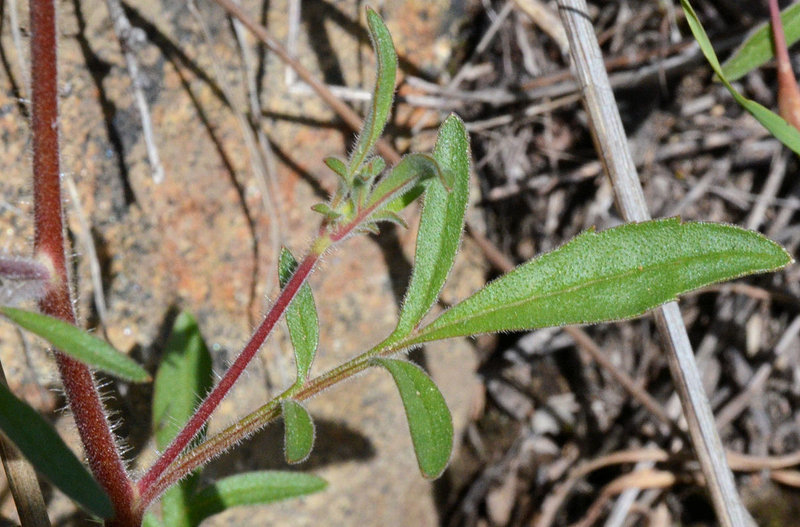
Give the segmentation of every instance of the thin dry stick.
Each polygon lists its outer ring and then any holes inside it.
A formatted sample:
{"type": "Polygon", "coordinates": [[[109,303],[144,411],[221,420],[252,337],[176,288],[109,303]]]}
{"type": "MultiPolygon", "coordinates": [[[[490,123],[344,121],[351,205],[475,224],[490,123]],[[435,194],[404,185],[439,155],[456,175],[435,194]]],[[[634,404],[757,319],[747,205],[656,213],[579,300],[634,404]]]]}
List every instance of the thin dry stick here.
{"type": "MultiPolygon", "coordinates": [[[[145,97],[143,84],[141,79],[135,50],[139,45],[136,30],[130,23],[119,0],[106,0],[108,10],[125,59],[132,86],[134,96],[140,116],[145,144],[154,182],[161,183],[164,178],[164,171],[154,137],[148,102],[145,97]]],[[[145,35],[142,31],[138,35],[145,35]]]]}
{"type": "MultiPolygon", "coordinates": [[[[270,35],[266,28],[255,22],[232,0],[214,0],[217,4],[238,20],[250,31],[263,42],[265,46],[293,69],[301,79],[307,83],[317,95],[321,97],[345,122],[351,129],[360,130],[362,122],[360,116],[351,108],[332,93],[330,89],[301,64],[276,40],[270,35]]],[[[393,147],[383,140],[379,140],[376,144],[376,149],[391,164],[395,164],[400,161],[401,157],[393,147]]]]}
{"type": "Polygon", "coordinates": [[[94,242],[92,238],[91,227],[87,217],[81,205],[80,196],[72,177],[67,175],[63,178],[72,203],[73,209],[77,218],[80,230],[77,236],[78,242],[82,245],[89,264],[91,280],[93,291],[93,297],[98,316],[103,326],[104,330],[107,326],[107,311],[103,288],[101,269],[94,242]]]}
{"type": "MultiPolygon", "coordinates": [[[[278,186],[275,155],[269,142],[260,124],[260,117],[262,113],[251,50],[246,41],[244,27],[238,19],[231,17],[233,28],[240,50],[242,58],[242,70],[245,78],[250,111],[250,121],[256,133],[263,163],[263,173],[259,172],[260,179],[257,181],[265,209],[270,218],[271,248],[276,258],[282,244],[286,223],[284,212],[276,200],[278,194],[277,190],[278,186]]],[[[270,273],[267,283],[271,282],[272,275],[270,273]]]]}
{"type": "MultiPolygon", "coordinates": [[[[187,4],[190,12],[200,27],[212,65],[212,70],[237,121],[246,147],[250,155],[253,177],[261,195],[264,212],[270,219],[270,244],[273,261],[277,261],[281,243],[280,233],[279,215],[272,197],[276,195],[274,183],[270,188],[269,168],[259,148],[261,141],[257,138],[250,120],[240,108],[241,105],[226,82],[219,66],[222,62],[215,52],[211,33],[195,2],[191,0],[187,4]]],[[[289,382],[286,372],[290,369],[279,363],[277,367],[266,367],[267,374],[272,371],[278,371],[281,375],[281,382],[284,386],[289,382]]],[[[254,277],[258,277],[261,258],[258,249],[258,241],[255,239],[255,268],[254,277]]],[[[267,274],[263,279],[263,283],[272,284],[276,266],[266,266],[267,274]]],[[[243,68],[248,69],[245,57],[246,43],[239,41],[240,49],[243,55],[243,68]]],[[[251,108],[256,96],[248,89],[251,108]]],[[[236,28],[238,20],[234,19],[234,31],[238,41],[240,36],[236,28]]],[[[268,374],[266,381],[267,386],[271,390],[273,384],[268,374]]],[[[270,355],[281,358],[280,354],[271,353],[270,355]]],[[[256,301],[257,295],[253,295],[251,301],[256,301]]],[[[253,118],[261,113],[252,113],[253,118]]],[[[245,80],[249,76],[245,70],[245,80]]]]}
{"type": "MultiPolygon", "coordinates": [[[[513,3],[509,1],[503,7],[484,34],[475,49],[469,57],[443,89],[444,92],[449,92],[457,89],[466,76],[470,68],[468,67],[476,57],[483,53],[499,30],[502,24],[511,12],[513,7],[513,3]]],[[[425,126],[433,110],[427,110],[418,118],[416,123],[411,130],[412,134],[418,134],[425,126]]]]}
{"type": "Polygon", "coordinates": [[[9,14],[12,39],[15,49],[17,62],[21,72],[23,83],[22,98],[30,97],[30,72],[25,61],[25,56],[23,50],[22,37],[20,29],[19,17],[16,0],[11,0],[5,3],[9,8],[9,14]]]}
{"type": "MultiPolygon", "coordinates": [[[[27,527],[50,527],[50,522],[47,514],[47,510],[35,471],[31,464],[25,458],[16,446],[7,439],[4,435],[0,435],[0,450],[9,488],[14,500],[21,524],[27,527]]],[[[5,374],[0,364],[0,383],[7,386],[5,374]]]]}
{"type": "Polygon", "coordinates": [[[717,426],[722,429],[732,422],[749,406],[751,401],[763,391],[763,386],[777,365],[778,368],[787,361],[787,355],[789,351],[794,351],[792,344],[800,329],[800,316],[797,316],[787,328],[775,348],[775,356],[773,362],[762,364],[751,378],[744,390],[728,402],[718,413],[716,420],[717,426]]]}
{"type": "Polygon", "coordinates": [[[551,9],[548,5],[540,0],[513,0],[517,7],[522,11],[557,43],[562,54],[567,57],[569,53],[569,44],[565,30],[559,18],[551,9]]]}
{"type": "MultiPolygon", "coordinates": [[[[611,179],[622,215],[626,221],[646,221],[650,217],[613,94],[603,64],[602,57],[584,0],[558,0],[559,10],[569,37],[574,66],[584,95],[586,109],[589,114],[593,138],[606,172],[611,179]]],[[[655,315],[658,328],[666,347],[671,374],[680,398],[689,427],[691,439],[706,479],[718,520],[725,527],[743,527],[749,525],[748,516],[737,493],[732,473],[726,462],[722,445],[716,430],[710,404],[704,392],[689,339],[676,301],[657,309],[655,315]]]]}
{"type": "Polygon", "coordinates": [[[759,196],[745,222],[745,228],[752,230],[756,230],[761,226],[765,219],[766,212],[771,200],[775,198],[783,182],[786,172],[789,156],[789,152],[777,145],[773,158],[769,174],[762,190],[759,196]]]}

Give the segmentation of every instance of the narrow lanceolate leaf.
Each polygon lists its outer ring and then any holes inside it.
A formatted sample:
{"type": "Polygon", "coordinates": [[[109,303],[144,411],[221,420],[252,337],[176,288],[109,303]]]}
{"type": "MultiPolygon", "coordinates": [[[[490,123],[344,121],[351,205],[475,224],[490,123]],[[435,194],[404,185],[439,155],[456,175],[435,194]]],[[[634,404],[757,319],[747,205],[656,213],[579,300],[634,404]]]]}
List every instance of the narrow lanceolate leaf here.
{"type": "Polygon", "coordinates": [[[39,473],[73,500],[93,514],[102,518],[110,518],[113,514],[113,508],[109,498],[83,465],[66,445],[53,428],[32,408],[14,396],[4,384],[0,382],[0,429],[17,447],[39,473]]]}
{"type": "MultiPolygon", "coordinates": [[[[302,286],[286,311],[286,319],[295,355],[297,371],[297,383],[302,384],[306,380],[318,346],[319,336],[319,330],[318,315],[310,286],[306,282],[302,286]]],[[[298,265],[296,260],[287,249],[283,248],[280,253],[279,264],[279,280],[281,288],[285,287],[298,265]]]]}
{"type": "Polygon", "coordinates": [[[523,330],[571,324],[593,323],[635,317],[688,291],[714,283],[749,274],[779,269],[793,260],[784,249],[757,233],[728,225],[692,222],[683,224],[676,218],[620,226],[600,233],[589,230],[556,250],[541,256],[513,270],[447,311],[420,332],[409,344],[452,337],[511,330],[523,330]]]}
{"type": "MultiPolygon", "coordinates": [[[[774,51],[770,33],[770,25],[767,21],[758,26],[750,35],[734,52],[722,66],[723,75],[731,82],[736,81],[751,71],[761,66],[774,57],[774,51]]],[[[781,13],[781,18],[785,32],[787,45],[790,46],[800,40],[800,3],[794,3],[784,9],[781,13]]]]}
{"type": "Polygon", "coordinates": [[[453,436],[453,428],[451,414],[441,393],[435,384],[421,368],[414,364],[403,360],[380,358],[375,358],[372,362],[387,369],[394,379],[399,391],[407,417],[412,441],[421,473],[424,477],[433,479],[441,475],[448,463],[452,452],[453,436]]]}
{"type": "Polygon", "coordinates": [[[407,336],[422,319],[437,299],[449,273],[459,246],[469,190],[469,174],[470,158],[468,137],[464,125],[458,117],[451,115],[441,126],[433,155],[441,171],[452,174],[453,187],[449,192],[437,178],[427,185],[417,239],[414,265],[412,275],[400,314],[398,325],[390,340],[394,340],[407,336]]]}
{"type": "Polygon", "coordinates": [[[21,327],[43,338],[60,351],[94,368],[119,378],[133,382],[149,382],[151,378],[148,372],[127,356],[119,352],[106,342],[60,319],[37,313],[8,307],[1,307],[0,312],[21,327]]]}
{"type": "Polygon", "coordinates": [[[367,22],[370,36],[377,60],[377,72],[372,104],[365,121],[349,163],[348,179],[350,183],[380,137],[390,114],[394,92],[397,64],[397,57],[390,34],[380,16],[374,10],[367,8],[367,22]]]}
{"type": "Polygon", "coordinates": [[[384,177],[376,184],[372,193],[367,202],[367,207],[377,206],[381,209],[381,204],[387,204],[404,195],[419,183],[424,180],[435,177],[440,177],[441,172],[435,159],[431,155],[415,153],[406,156],[384,177]]]}
{"type": "Polygon", "coordinates": [[[268,504],[274,502],[317,492],[323,490],[327,485],[325,480],[310,474],[295,472],[262,471],[241,474],[222,479],[196,493],[191,499],[190,504],[194,521],[197,525],[203,520],[213,515],[235,506],[268,504]]]}
{"type": "Polygon", "coordinates": [[[213,384],[212,359],[194,317],[186,311],[177,316],[166,344],[163,356],[157,372],[154,387],[152,421],[157,447],[164,450],[191,416],[200,400],[204,397],[213,384]]]}
{"type": "MultiPolygon", "coordinates": [[[[163,356],[155,378],[153,400],[152,421],[157,447],[163,451],[192,415],[198,403],[213,385],[212,360],[195,318],[187,312],[182,312],[177,316],[166,344],[163,356]]],[[[194,473],[170,488],[161,496],[161,511],[164,524],[173,527],[194,527],[188,501],[199,481],[199,473],[194,473]]],[[[200,432],[200,437],[204,437],[205,429],[200,432]]]]}
{"type": "Polygon", "coordinates": [[[714,71],[737,102],[768,130],[775,137],[800,156],[800,132],[785,120],[758,103],[743,96],[734,88],[730,81],[726,78],[708,37],[688,0],[680,0],[686,16],[687,22],[704,55],[714,71]]]}
{"type": "Polygon", "coordinates": [[[301,463],[307,459],[313,447],[315,435],[315,428],[311,417],[307,410],[299,403],[293,400],[285,400],[282,404],[282,412],[284,420],[284,437],[285,457],[287,462],[291,464],[301,463]]]}

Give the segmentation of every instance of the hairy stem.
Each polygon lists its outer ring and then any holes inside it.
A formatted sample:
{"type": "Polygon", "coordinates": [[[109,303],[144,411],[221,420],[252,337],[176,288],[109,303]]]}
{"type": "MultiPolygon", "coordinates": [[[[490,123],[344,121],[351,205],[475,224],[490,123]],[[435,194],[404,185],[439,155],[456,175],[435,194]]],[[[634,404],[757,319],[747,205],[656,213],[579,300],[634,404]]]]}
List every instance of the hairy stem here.
{"type": "Polygon", "coordinates": [[[408,338],[404,340],[387,346],[382,343],[345,363],[307,382],[302,386],[293,386],[267,403],[219,433],[193,448],[169,467],[160,479],[151,486],[147,493],[142,492],[142,501],[155,498],[171,486],[193,471],[252,435],[276,419],[281,415],[281,402],[289,398],[299,401],[311,398],[329,387],[339,383],[367,369],[372,359],[379,356],[389,356],[407,347],[408,338]]]}
{"type": "MultiPolygon", "coordinates": [[[[40,304],[41,312],[75,324],[76,319],[70,294],[66,265],[59,167],[56,15],[54,0],[30,0],[32,86],[31,103],[32,108],[34,217],[35,228],[34,249],[36,257],[50,266],[53,274],[40,304]]],[[[92,472],[109,496],[114,506],[116,515],[109,525],[138,525],[134,511],[134,489],[126,472],[109,425],[91,372],[85,365],[56,351],[55,356],[64,387],[92,472]]]]}
{"type": "Polygon", "coordinates": [[[178,457],[207,421],[213,412],[222,401],[249,364],[310,274],[322,253],[322,250],[310,252],[303,260],[268,312],[266,316],[235,361],[217,384],[200,405],[194,414],[168,447],[137,484],[141,497],[141,506],[145,507],[160,494],[154,487],[164,472],[178,457]]]}
{"type": "MultiPolygon", "coordinates": [[[[345,239],[361,225],[369,220],[373,213],[387,203],[407,183],[401,182],[370,205],[360,209],[347,223],[336,225],[323,221],[317,240],[312,244],[310,252],[303,260],[248,343],[218,384],[200,405],[195,413],[169,446],[137,484],[141,498],[140,507],[145,508],[167,488],[185,476],[194,469],[227,450],[235,443],[259,429],[280,414],[280,407],[272,405],[289,396],[295,397],[297,390],[300,398],[307,398],[367,367],[369,358],[390,349],[384,343],[302,387],[294,386],[257,411],[231,426],[231,440],[224,433],[192,450],[191,461],[181,460],[176,466],[172,466],[227,394],[268,336],[310,274],[319,258],[331,245],[345,239]]],[[[402,348],[391,347],[392,352],[402,348]]]]}

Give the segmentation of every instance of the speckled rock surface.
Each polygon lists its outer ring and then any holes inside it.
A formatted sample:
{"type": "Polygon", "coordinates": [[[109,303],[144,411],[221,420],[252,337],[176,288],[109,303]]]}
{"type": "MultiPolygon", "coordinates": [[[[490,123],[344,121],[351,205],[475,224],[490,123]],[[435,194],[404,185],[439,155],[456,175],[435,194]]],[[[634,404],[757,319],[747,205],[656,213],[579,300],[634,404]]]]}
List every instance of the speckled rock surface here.
{"type": "MultiPolygon", "coordinates": [[[[284,243],[297,255],[311,238],[318,219],[309,209],[335,182],[321,161],[325,155],[344,155],[351,136],[316,97],[286,82],[286,69],[269,53],[261,68],[263,127],[277,154],[273,202],[280,212],[279,237],[274,236],[275,214],[267,214],[235,111],[247,110],[239,54],[224,15],[208,1],[197,4],[211,36],[210,44],[184,2],[133,2],[127,13],[133,25],[144,30],[147,40],[137,52],[166,179],[154,184],[124,61],[103,1],[60,2],[60,32],[62,171],[74,180],[90,230],[83,230],[75,202],[67,204],[79,314],[86,327],[100,327],[114,346],[155,368],[170,320],[179,308],[194,312],[213,351],[217,373],[235,357],[275,291],[276,248],[284,243]],[[97,248],[107,312],[104,322],[98,314],[84,241],[88,234],[97,248]]],[[[316,398],[307,405],[318,422],[317,449],[303,466],[331,482],[327,492],[274,506],[232,510],[209,520],[207,525],[317,525],[322,517],[328,525],[436,525],[434,485],[419,477],[400,401],[389,375],[373,370],[316,398]]],[[[392,329],[413,252],[413,232],[390,233],[382,239],[358,237],[332,253],[311,278],[321,317],[321,353],[312,372],[319,373],[375,343],[392,329]]],[[[0,76],[0,167],[0,251],[27,255],[32,237],[29,140],[24,107],[15,100],[26,93],[11,37],[4,31],[1,42],[12,74],[0,76]]],[[[305,1],[294,54],[329,82],[368,88],[372,78],[372,56],[357,22],[360,1],[305,1]]],[[[449,34],[464,10],[458,2],[385,2],[383,12],[404,63],[420,72],[441,70],[449,56],[449,34]]],[[[289,381],[292,373],[291,351],[281,330],[218,410],[211,423],[211,432],[258,406],[289,381]]],[[[55,386],[52,364],[40,343],[28,337],[28,354],[21,353],[20,336],[6,323],[0,323],[0,355],[12,388],[42,409],[52,409],[60,404],[48,389],[55,386]]],[[[457,432],[464,424],[476,387],[472,346],[464,340],[429,346],[423,357],[452,409],[457,432]]],[[[283,468],[280,422],[209,466],[208,477],[262,468],[283,468]]],[[[147,438],[149,388],[118,388],[127,395],[117,405],[139,470],[154,456],[147,438]]],[[[483,283],[482,257],[467,243],[444,295],[447,300],[463,297],[483,283]]],[[[269,2],[265,22],[278,40],[287,40],[287,1],[269,2]]],[[[51,503],[55,519],[69,517],[70,505],[55,493],[51,503]]],[[[53,414],[60,427],[75,443],[69,418],[53,414]]],[[[417,138],[418,148],[431,148],[431,134],[417,138]]],[[[261,5],[244,1],[245,10],[259,16],[261,5]]],[[[13,509],[6,501],[1,513],[13,518],[13,509]]]]}

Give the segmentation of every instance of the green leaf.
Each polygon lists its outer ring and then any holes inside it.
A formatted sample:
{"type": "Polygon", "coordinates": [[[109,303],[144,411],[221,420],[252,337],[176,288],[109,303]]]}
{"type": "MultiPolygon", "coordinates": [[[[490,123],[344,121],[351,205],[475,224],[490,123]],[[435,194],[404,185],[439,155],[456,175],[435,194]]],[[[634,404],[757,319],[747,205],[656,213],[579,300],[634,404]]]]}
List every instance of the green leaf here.
{"type": "Polygon", "coordinates": [[[363,163],[380,137],[390,114],[395,86],[397,63],[397,57],[390,34],[381,18],[374,10],[367,8],[367,21],[371,42],[376,53],[377,63],[377,74],[371,108],[367,116],[350,160],[347,181],[351,182],[360,169],[363,163]]]}
{"type": "Polygon", "coordinates": [[[453,188],[449,192],[439,180],[432,180],[426,190],[416,245],[415,260],[412,275],[400,314],[398,325],[390,340],[397,340],[408,335],[422,319],[437,299],[452,267],[460,242],[469,190],[469,176],[470,158],[468,137],[462,121],[452,114],[441,126],[433,155],[441,171],[453,174],[453,188]]]}
{"type": "Polygon", "coordinates": [[[376,184],[367,204],[367,207],[379,206],[383,203],[387,204],[406,193],[421,181],[437,176],[441,177],[441,172],[435,159],[429,155],[416,153],[407,155],[384,177],[376,184]]]}
{"type": "MultiPolygon", "coordinates": [[[[723,75],[731,82],[736,81],[751,71],[759,67],[774,57],[774,50],[772,41],[770,24],[768,21],[758,25],[750,35],[734,52],[722,66],[723,75]]],[[[796,3],[785,8],[781,13],[781,18],[786,38],[787,48],[800,40],[800,4],[796,3]]]]}
{"type": "Polygon", "coordinates": [[[421,473],[425,478],[436,479],[445,469],[451,456],[453,441],[453,428],[451,414],[441,393],[435,384],[421,368],[410,362],[396,359],[376,358],[372,362],[387,369],[395,380],[405,409],[413,445],[421,473]]]}
{"type": "Polygon", "coordinates": [[[5,384],[0,383],[0,429],[19,449],[38,472],[70,498],[93,514],[102,518],[109,518],[114,514],[111,501],[100,486],[50,425],[32,408],[12,394],[5,384]]]}
{"type": "Polygon", "coordinates": [[[328,204],[324,203],[317,203],[311,207],[312,210],[323,215],[329,220],[334,220],[342,217],[342,213],[339,212],[331,208],[328,204]]]}
{"type": "Polygon", "coordinates": [[[324,160],[325,164],[335,173],[341,178],[347,182],[347,167],[344,161],[338,158],[334,157],[326,157],[324,160]]]}
{"type": "MultiPolygon", "coordinates": [[[[174,321],[155,380],[154,387],[152,421],[157,447],[162,450],[166,448],[193,414],[201,398],[209,391],[213,384],[212,360],[195,318],[189,312],[181,312],[174,321]]],[[[161,497],[161,506],[163,523],[171,527],[194,527],[189,504],[189,500],[199,482],[199,470],[168,489],[161,497]]],[[[205,426],[198,437],[203,438],[205,432],[205,426]]]]}
{"type": "Polygon", "coordinates": [[[282,412],[284,420],[284,435],[285,457],[287,462],[291,464],[301,463],[307,459],[312,450],[315,436],[315,428],[311,417],[308,412],[299,402],[289,399],[283,401],[282,406],[282,412]]]}
{"type": "Polygon", "coordinates": [[[142,527],[164,527],[164,523],[158,518],[156,516],[152,511],[148,510],[144,515],[142,523],[142,527]]]}
{"type": "Polygon", "coordinates": [[[414,344],[446,338],[501,331],[524,330],[553,326],[602,322],[638,316],[659,305],[675,299],[677,295],[714,283],[749,274],[779,269],[793,260],[784,249],[757,233],[728,225],[694,222],[682,223],[676,218],[621,225],[597,234],[591,230],[580,235],[558,249],[525,263],[445,312],[407,343],[414,344]]]}
{"type": "Polygon", "coordinates": [[[758,103],[743,96],[736,90],[725,76],[708,37],[688,0],[680,0],[686,16],[688,24],[695,38],[698,42],[709,64],[736,101],[740,105],[760,122],[775,137],[800,156],[800,132],[782,118],[758,103]]]}
{"type": "MultiPolygon", "coordinates": [[[[297,371],[297,384],[301,385],[306,380],[318,346],[319,338],[319,329],[318,316],[311,289],[308,283],[304,283],[301,287],[286,311],[286,319],[295,356],[297,371]]],[[[285,287],[298,265],[296,260],[287,249],[282,248],[279,260],[279,280],[281,288],[285,287]]]]}
{"type": "Polygon", "coordinates": [[[365,182],[369,182],[385,170],[386,166],[385,160],[379,156],[373,156],[367,160],[359,177],[365,182]]]}
{"type": "Polygon", "coordinates": [[[397,213],[404,209],[422,195],[427,187],[427,186],[431,180],[427,179],[419,182],[395,198],[382,208],[385,210],[397,213]]]}
{"type": "Polygon", "coordinates": [[[209,391],[213,383],[212,360],[196,321],[192,315],[187,312],[182,312],[177,316],[166,344],[164,354],[155,378],[153,400],[152,423],[158,449],[165,449],[192,415],[201,398],[209,391]]]}
{"type": "Polygon", "coordinates": [[[106,373],[131,382],[149,382],[151,378],[148,372],[127,356],[119,352],[106,342],[93,336],[81,329],[60,319],[37,313],[9,307],[1,307],[0,312],[21,327],[43,338],[60,351],[88,365],[106,373]]]}
{"type": "Polygon", "coordinates": [[[269,471],[260,471],[241,474],[222,479],[200,491],[191,498],[190,505],[194,521],[199,524],[203,520],[234,506],[266,504],[286,499],[313,493],[323,490],[328,484],[322,479],[310,474],[291,472],[269,471]]]}
{"type": "Polygon", "coordinates": [[[165,525],[171,527],[196,527],[199,523],[194,521],[194,513],[192,509],[191,501],[200,478],[199,470],[166,490],[160,499],[162,520],[165,525]]]}
{"type": "Polygon", "coordinates": [[[404,228],[408,228],[408,225],[405,220],[401,216],[394,212],[389,210],[383,209],[371,215],[371,220],[376,223],[381,222],[386,222],[393,223],[399,226],[404,228]]]}

